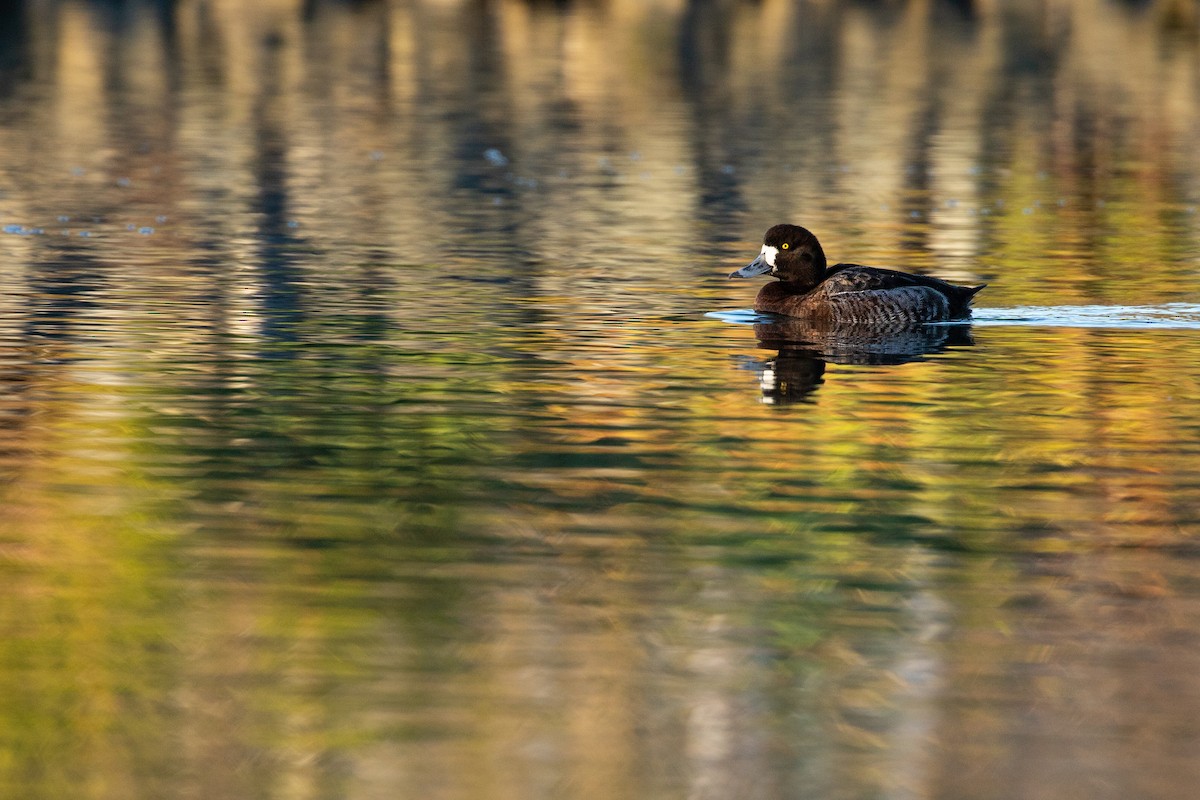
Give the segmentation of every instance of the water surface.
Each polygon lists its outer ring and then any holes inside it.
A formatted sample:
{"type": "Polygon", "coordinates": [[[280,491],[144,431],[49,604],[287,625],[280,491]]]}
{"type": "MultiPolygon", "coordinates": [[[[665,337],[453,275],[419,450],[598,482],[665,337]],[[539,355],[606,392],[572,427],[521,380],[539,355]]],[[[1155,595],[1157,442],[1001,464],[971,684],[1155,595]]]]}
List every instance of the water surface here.
{"type": "Polygon", "coordinates": [[[1200,291],[1200,93],[1195,9],[1186,3],[825,3],[79,2],[6,4],[0,38],[0,787],[18,797],[1132,798],[1190,797],[1200,777],[1200,549],[1200,291]],[[986,283],[973,322],[888,341],[810,341],[778,321],[747,314],[756,286],[724,277],[756,254],[762,230],[785,219],[818,231],[830,257],[986,283]]]}

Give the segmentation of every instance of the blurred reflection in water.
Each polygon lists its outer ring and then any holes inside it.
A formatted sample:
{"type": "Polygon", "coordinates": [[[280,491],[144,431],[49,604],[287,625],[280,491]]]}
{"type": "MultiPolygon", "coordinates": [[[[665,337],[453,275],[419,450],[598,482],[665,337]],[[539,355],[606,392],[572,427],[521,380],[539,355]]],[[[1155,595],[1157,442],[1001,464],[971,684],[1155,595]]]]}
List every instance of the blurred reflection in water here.
{"type": "Polygon", "coordinates": [[[920,360],[929,355],[942,352],[949,347],[971,346],[973,342],[969,324],[871,326],[843,325],[830,328],[816,328],[799,320],[777,317],[771,321],[754,323],[754,333],[760,347],[779,351],[777,356],[764,362],[760,372],[764,403],[783,404],[806,398],[822,381],[826,362],[856,365],[898,365],[920,360]]]}
{"type": "Polygon", "coordinates": [[[1193,323],[1200,242],[1200,12],[1191,0],[1019,2],[521,2],[517,0],[0,2],[0,753],[0,787],[14,797],[814,797],[1189,798],[1200,779],[1196,522],[1200,517],[1200,332],[1193,323]],[[728,323],[705,314],[750,306],[755,288],[724,280],[769,225],[787,220],[818,231],[830,257],[988,283],[973,327],[935,328],[874,341],[728,323]]]}

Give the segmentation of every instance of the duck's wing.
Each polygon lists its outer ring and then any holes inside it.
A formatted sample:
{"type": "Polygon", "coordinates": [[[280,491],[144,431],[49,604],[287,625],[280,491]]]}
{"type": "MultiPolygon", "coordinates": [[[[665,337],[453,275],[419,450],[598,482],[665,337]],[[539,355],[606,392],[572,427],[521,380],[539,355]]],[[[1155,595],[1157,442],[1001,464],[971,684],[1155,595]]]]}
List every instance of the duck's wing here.
{"type": "Polygon", "coordinates": [[[836,264],[828,272],[822,286],[832,293],[896,289],[906,287],[920,286],[943,292],[953,288],[953,284],[935,278],[892,270],[853,264],[836,264]]]}
{"type": "Polygon", "coordinates": [[[987,284],[976,286],[961,286],[933,277],[853,264],[838,264],[831,268],[820,288],[831,298],[840,294],[883,291],[895,291],[905,295],[905,300],[910,302],[917,298],[925,297],[925,291],[941,295],[948,303],[947,313],[953,318],[968,315],[971,298],[987,284]],[[918,291],[909,293],[910,288],[918,291]]]}

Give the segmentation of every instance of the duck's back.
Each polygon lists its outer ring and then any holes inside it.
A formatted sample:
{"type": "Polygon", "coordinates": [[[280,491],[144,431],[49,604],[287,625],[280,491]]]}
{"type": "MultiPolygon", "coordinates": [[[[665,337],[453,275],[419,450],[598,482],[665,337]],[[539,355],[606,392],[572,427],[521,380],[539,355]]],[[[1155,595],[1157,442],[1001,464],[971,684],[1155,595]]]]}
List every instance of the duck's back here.
{"type": "Polygon", "coordinates": [[[765,285],[756,304],[757,309],[808,319],[815,324],[846,324],[901,325],[956,319],[968,316],[971,297],[983,287],[959,286],[931,277],[851,264],[839,264],[832,267],[820,284],[805,294],[790,294],[786,282],[765,285]]]}

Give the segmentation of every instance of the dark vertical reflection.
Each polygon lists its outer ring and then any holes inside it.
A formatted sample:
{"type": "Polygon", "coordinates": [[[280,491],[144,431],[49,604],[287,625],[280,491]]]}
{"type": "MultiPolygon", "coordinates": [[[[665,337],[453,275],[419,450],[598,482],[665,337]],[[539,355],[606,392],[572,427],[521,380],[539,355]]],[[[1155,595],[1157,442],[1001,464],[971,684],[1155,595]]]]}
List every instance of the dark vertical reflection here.
{"type": "Polygon", "coordinates": [[[252,208],[259,224],[256,237],[258,269],[263,281],[260,296],[263,334],[271,340],[287,342],[296,339],[302,316],[302,293],[298,275],[297,252],[302,240],[293,232],[289,216],[290,200],[289,186],[287,118],[282,106],[282,89],[280,82],[284,68],[281,58],[286,43],[279,33],[271,33],[261,44],[262,70],[254,108],[254,176],[257,188],[256,201],[252,208]]]}
{"type": "MultiPolygon", "coordinates": [[[[466,189],[486,195],[491,199],[514,200],[511,184],[503,179],[504,170],[488,168],[489,163],[484,157],[485,151],[493,147],[502,154],[511,153],[513,143],[508,130],[510,105],[508,94],[508,70],[499,42],[496,7],[485,0],[471,0],[458,13],[461,46],[465,61],[461,87],[456,87],[446,99],[451,103],[456,140],[453,156],[457,169],[451,189],[466,189]]],[[[504,213],[504,217],[518,218],[520,213],[504,213]]]]}
{"type": "Polygon", "coordinates": [[[738,4],[721,0],[689,0],[680,21],[678,50],[680,84],[692,113],[692,157],[699,177],[698,215],[708,229],[706,233],[715,241],[736,239],[739,235],[740,215],[747,207],[743,197],[743,178],[738,170],[746,143],[755,139],[739,135],[754,126],[764,124],[765,109],[751,103],[748,118],[737,119],[737,109],[747,106],[731,102],[730,71],[730,52],[735,43],[731,41],[738,4]]]}
{"type": "Polygon", "coordinates": [[[25,7],[25,0],[0,0],[0,99],[9,97],[19,83],[30,76],[28,16],[25,7]]]}
{"type": "Polygon", "coordinates": [[[30,265],[29,294],[34,299],[26,317],[26,328],[30,336],[62,342],[78,341],[87,337],[87,326],[82,317],[102,306],[102,297],[109,282],[105,266],[87,249],[68,245],[47,251],[30,265]]]}

